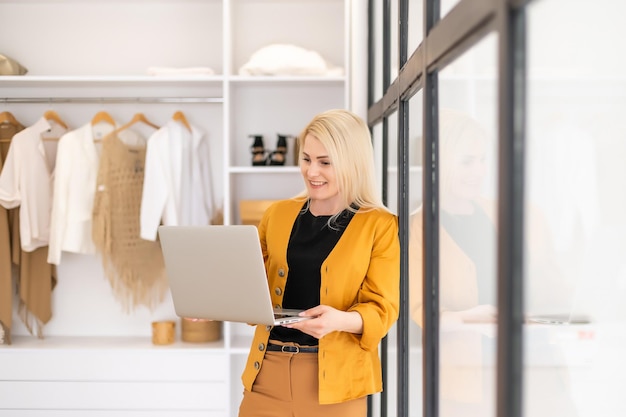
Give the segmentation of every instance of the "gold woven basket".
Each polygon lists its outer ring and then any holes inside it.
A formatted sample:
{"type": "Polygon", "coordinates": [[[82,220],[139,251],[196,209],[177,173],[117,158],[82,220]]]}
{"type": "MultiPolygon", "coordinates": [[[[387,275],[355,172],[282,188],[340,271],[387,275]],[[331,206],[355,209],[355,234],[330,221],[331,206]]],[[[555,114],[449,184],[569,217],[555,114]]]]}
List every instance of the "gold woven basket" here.
{"type": "Polygon", "coordinates": [[[155,345],[168,345],[174,343],[175,339],[175,321],[156,321],[152,323],[152,343],[155,345]]]}
{"type": "Polygon", "coordinates": [[[222,325],[222,321],[216,321],[203,319],[187,318],[181,318],[181,337],[183,341],[198,343],[216,341],[221,338],[222,325]]]}

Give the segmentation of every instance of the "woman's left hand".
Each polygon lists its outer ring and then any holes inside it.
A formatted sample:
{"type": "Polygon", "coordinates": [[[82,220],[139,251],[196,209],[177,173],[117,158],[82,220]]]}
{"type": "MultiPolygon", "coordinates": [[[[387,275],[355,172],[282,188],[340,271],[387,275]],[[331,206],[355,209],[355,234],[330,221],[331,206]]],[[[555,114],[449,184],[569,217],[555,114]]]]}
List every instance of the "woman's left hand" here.
{"type": "Polygon", "coordinates": [[[314,318],[284,325],[286,327],[299,330],[318,339],[334,331],[343,331],[357,334],[361,334],[363,329],[363,321],[361,315],[357,312],[353,311],[349,312],[341,311],[327,305],[320,305],[302,312],[300,316],[310,316],[314,318]]]}

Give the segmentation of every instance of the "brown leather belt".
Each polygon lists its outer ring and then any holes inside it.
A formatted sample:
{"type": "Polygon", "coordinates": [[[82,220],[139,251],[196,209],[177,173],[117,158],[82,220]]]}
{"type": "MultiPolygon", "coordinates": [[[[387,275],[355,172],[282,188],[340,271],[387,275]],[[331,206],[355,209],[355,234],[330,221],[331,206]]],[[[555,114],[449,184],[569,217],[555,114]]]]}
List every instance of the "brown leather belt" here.
{"type": "Polygon", "coordinates": [[[295,354],[300,353],[318,353],[318,347],[303,347],[288,345],[280,345],[269,343],[267,346],[267,351],[276,351],[284,353],[291,353],[295,354]]]}

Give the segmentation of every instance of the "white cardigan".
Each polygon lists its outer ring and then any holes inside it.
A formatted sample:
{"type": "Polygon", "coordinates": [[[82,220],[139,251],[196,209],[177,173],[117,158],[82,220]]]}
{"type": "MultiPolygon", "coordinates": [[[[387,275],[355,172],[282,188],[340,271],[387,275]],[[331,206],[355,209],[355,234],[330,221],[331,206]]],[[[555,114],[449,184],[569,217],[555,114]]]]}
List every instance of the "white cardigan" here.
{"type": "Polygon", "coordinates": [[[142,239],[156,241],[158,227],[161,223],[165,225],[206,225],[210,223],[212,212],[212,197],[209,147],[204,133],[192,124],[191,131],[178,121],[170,120],[167,124],[154,133],[148,140],[146,158],[140,220],[142,239]]]}
{"type": "Polygon", "coordinates": [[[92,237],[92,212],[100,157],[97,145],[94,140],[102,137],[114,130],[115,126],[105,123],[100,123],[94,126],[89,123],[77,129],[69,132],[62,136],[59,140],[57,152],[50,234],[48,262],[56,265],[60,263],[63,251],[85,254],[95,254],[95,247],[92,237]]]}

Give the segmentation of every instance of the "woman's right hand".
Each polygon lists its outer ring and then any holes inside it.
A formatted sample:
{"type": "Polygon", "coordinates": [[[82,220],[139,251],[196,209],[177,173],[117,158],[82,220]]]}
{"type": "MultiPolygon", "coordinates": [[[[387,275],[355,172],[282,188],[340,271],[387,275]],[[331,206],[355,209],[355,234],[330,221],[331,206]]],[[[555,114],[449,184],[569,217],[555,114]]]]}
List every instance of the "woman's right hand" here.
{"type": "Polygon", "coordinates": [[[441,314],[441,320],[442,324],[453,325],[457,325],[467,323],[495,323],[497,320],[497,311],[496,306],[485,304],[484,305],[480,305],[461,311],[443,311],[441,314]]]}
{"type": "Polygon", "coordinates": [[[461,319],[466,323],[495,323],[497,320],[497,311],[496,307],[492,305],[484,304],[460,312],[461,314],[461,319]]]}

